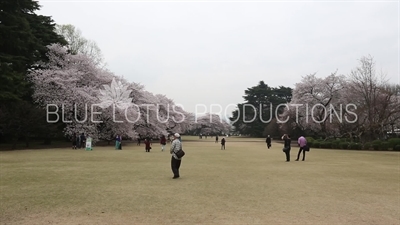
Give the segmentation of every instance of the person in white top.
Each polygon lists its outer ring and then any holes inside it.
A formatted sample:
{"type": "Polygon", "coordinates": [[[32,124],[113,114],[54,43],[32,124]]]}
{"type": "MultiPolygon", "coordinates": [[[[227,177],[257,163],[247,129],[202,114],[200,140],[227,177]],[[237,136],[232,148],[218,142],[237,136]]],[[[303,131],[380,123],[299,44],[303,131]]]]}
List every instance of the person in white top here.
{"type": "Polygon", "coordinates": [[[181,163],[181,158],[179,158],[176,156],[176,152],[177,152],[181,149],[182,145],[181,147],[180,135],[177,133],[175,133],[174,136],[174,140],[173,140],[171,145],[170,152],[172,154],[171,161],[171,167],[173,174],[174,174],[173,179],[179,178],[180,177],[179,170],[181,163]]]}

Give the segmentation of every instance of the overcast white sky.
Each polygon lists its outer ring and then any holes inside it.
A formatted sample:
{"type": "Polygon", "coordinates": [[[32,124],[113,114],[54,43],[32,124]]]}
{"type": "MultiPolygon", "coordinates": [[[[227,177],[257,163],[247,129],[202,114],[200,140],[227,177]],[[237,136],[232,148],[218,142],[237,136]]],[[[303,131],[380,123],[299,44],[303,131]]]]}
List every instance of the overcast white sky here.
{"type": "MultiPolygon", "coordinates": [[[[292,87],[305,75],[317,72],[317,76],[324,77],[337,70],[339,74],[347,75],[354,68],[358,66],[358,59],[369,54],[374,57],[378,71],[383,71],[392,83],[400,84],[399,69],[399,5],[397,1],[387,2],[304,1],[268,2],[183,2],[175,1],[165,2],[111,1],[76,1],[39,0],[42,7],[38,14],[51,16],[57,24],[72,24],[81,30],[84,37],[94,40],[102,50],[108,69],[128,80],[143,84],[148,91],[165,95],[183,105],[186,111],[195,112],[195,104],[204,104],[209,111],[211,104],[219,104],[229,113],[235,107],[227,105],[243,102],[244,89],[257,85],[262,79],[271,87],[286,86],[292,87]]],[[[205,108],[199,107],[197,112],[202,112],[205,108]]],[[[214,107],[213,113],[219,108],[214,107]]]]}

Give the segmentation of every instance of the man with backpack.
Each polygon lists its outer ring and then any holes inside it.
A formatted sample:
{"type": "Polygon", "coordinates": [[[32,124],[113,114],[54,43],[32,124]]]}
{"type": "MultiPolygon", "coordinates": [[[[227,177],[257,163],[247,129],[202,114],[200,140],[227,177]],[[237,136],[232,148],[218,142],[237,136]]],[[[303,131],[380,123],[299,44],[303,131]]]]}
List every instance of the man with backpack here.
{"type": "Polygon", "coordinates": [[[171,144],[170,153],[172,154],[171,161],[171,167],[173,174],[174,174],[173,179],[179,178],[180,177],[179,170],[181,163],[181,159],[183,158],[179,158],[176,154],[182,147],[181,141],[179,140],[180,136],[178,133],[175,133],[173,137],[174,137],[174,139],[171,144]]]}

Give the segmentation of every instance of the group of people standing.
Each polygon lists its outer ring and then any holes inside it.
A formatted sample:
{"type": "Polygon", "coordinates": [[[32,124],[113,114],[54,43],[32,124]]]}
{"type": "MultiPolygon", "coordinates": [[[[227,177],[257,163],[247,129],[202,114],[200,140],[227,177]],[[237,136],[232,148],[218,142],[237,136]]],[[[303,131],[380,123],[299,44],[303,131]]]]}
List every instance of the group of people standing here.
{"type": "MultiPolygon", "coordinates": [[[[177,156],[178,151],[182,149],[182,144],[180,134],[176,133],[173,136],[173,140],[171,144],[170,150],[171,158],[171,169],[173,173],[173,179],[176,179],[180,177],[179,171],[181,164],[182,159],[177,156]]],[[[309,150],[309,148],[307,145],[307,141],[304,136],[300,136],[297,141],[300,148],[297,157],[296,161],[300,161],[299,160],[301,153],[303,153],[302,161],[305,161],[305,152],[309,150]]],[[[285,153],[286,157],[286,162],[290,161],[291,140],[290,135],[284,134],[281,138],[284,142],[283,152],[285,153]]],[[[166,144],[167,140],[164,134],[160,137],[161,151],[164,151],[166,144]]],[[[116,135],[116,149],[122,150],[121,145],[122,138],[120,135],[116,135]]],[[[145,144],[145,148],[146,152],[150,152],[151,148],[151,142],[147,137],[144,142],[145,144]]],[[[266,143],[268,149],[272,147],[272,139],[269,134],[266,139],[266,143]]],[[[221,140],[221,149],[225,149],[225,145],[226,141],[224,137],[221,140]]],[[[216,136],[215,142],[218,143],[218,136],[216,136]]],[[[82,134],[84,138],[83,132],[82,134]]]]}
{"type": "MultiPolygon", "coordinates": [[[[181,163],[181,158],[179,158],[176,154],[181,148],[182,150],[181,138],[179,134],[175,133],[173,136],[173,140],[171,144],[170,153],[172,155],[171,160],[171,167],[173,174],[174,174],[173,179],[179,178],[180,177],[179,170],[181,163]]],[[[115,149],[118,150],[122,150],[121,144],[122,140],[122,138],[120,135],[116,135],[115,142],[115,149]]],[[[146,152],[150,152],[152,143],[151,142],[149,138],[144,139],[145,149],[146,152]]],[[[164,152],[167,141],[165,135],[162,135],[160,139],[161,149],[162,152],[163,150],[164,152]]],[[[139,144],[137,145],[140,145],[140,141],[139,144]]]]}
{"type": "MultiPolygon", "coordinates": [[[[309,151],[309,146],[307,145],[307,141],[305,137],[304,136],[300,136],[298,139],[297,143],[300,148],[298,153],[296,161],[299,161],[300,155],[302,152],[303,154],[302,161],[305,161],[305,152],[308,151],[309,151]]],[[[283,152],[285,153],[286,158],[286,162],[289,162],[290,160],[291,140],[290,135],[286,134],[284,134],[281,138],[284,142],[283,152]]],[[[269,134],[266,139],[266,144],[268,149],[270,149],[272,145],[272,140],[269,134]]]]}
{"type": "MultiPolygon", "coordinates": [[[[299,150],[296,161],[299,161],[300,155],[302,152],[303,154],[302,161],[305,161],[305,152],[308,151],[309,151],[309,147],[308,147],[306,138],[304,136],[300,136],[298,139],[297,143],[300,148],[299,149],[299,150]]],[[[290,135],[286,134],[284,134],[281,139],[284,141],[283,153],[284,152],[286,156],[286,162],[289,162],[290,160],[291,141],[290,135]]]]}
{"type": "Polygon", "coordinates": [[[76,149],[85,148],[86,144],[86,137],[84,133],[78,134],[74,133],[71,138],[72,142],[72,149],[76,149]]]}
{"type": "MultiPolygon", "coordinates": [[[[115,149],[118,150],[122,150],[122,136],[118,135],[116,135],[115,142],[115,149]]],[[[143,143],[145,144],[145,151],[149,153],[152,148],[152,143],[150,139],[151,138],[145,138],[143,143]]],[[[167,143],[167,139],[165,135],[162,135],[160,139],[161,149],[161,151],[164,151],[167,143]]],[[[141,142],[139,137],[137,140],[137,145],[140,146],[141,142]]],[[[168,140],[170,140],[170,137],[168,137],[168,140]]],[[[179,136],[179,140],[181,140],[180,138],[179,136]]],[[[172,139],[171,142],[173,141],[172,139]]]]}

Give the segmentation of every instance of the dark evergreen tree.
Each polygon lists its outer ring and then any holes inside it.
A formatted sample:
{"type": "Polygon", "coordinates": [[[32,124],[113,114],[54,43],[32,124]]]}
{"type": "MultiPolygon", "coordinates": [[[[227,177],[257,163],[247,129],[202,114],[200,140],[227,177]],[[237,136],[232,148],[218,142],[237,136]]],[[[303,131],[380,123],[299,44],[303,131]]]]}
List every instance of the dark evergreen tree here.
{"type": "Polygon", "coordinates": [[[245,96],[243,96],[245,102],[237,105],[238,109],[234,111],[231,120],[236,131],[244,135],[248,135],[256,137],[260,137],[265,136],[265,129],[274,119],[276,115],[281,113],[283,109],[283,105],[277,109],[280,104],[284,104],[290,102],[292,89],[288,87],[281,86],[277,88],[270,87],[261,80],[258,85],[245,90],[245,96]]]}
{"type": "Polygon", "coordinates": [[[47,61],[46,54],[47,50],[46,46],[53,43],[68,44],[63,38],[55,32],[55,24],[51,17],[34,14],[40,7],[37,1],[29,0],[1,0],[0,3],[0,104],[0,135],[2,139],[15,140],[24,137],[27,141],[31,134],[42,130],[46,123],[45,116],[39,120],[36,115],[46,115],[34,106],[31,98],[32,92],[31,85],[26,75],[29,70],[37,67],[36,61],[47,61]],[[27,133],[25,128],[30,129],[27,133]]]}
{"type": "Polygon", "coordinates": [[[34,63],[41,60],[46,61],[46,46],[52,43],[56,43],[67,44],[65,40],[55,32],[55,25],[51,17],[34,14],[40,7],[37,1],[29,0],[2,0],[0,3],[0,68],[0,102],[3,103],[8,101],[23,100],[30,100],[31,92],[29,82],[26,78],[26,74],[29,69],[35,66],[34,63]]]}

